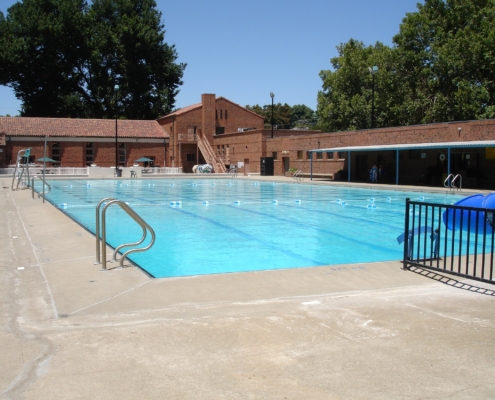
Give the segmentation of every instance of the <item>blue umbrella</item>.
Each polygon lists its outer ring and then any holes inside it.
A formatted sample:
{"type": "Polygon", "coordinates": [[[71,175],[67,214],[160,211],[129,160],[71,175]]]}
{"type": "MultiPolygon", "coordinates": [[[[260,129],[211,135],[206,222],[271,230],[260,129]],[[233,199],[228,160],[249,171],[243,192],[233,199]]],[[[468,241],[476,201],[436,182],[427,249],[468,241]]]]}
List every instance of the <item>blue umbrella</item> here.
{"type": "Polygon", "coordinates": [[[152,162],[153,160],[149,158],[145,157],[142,157],[134,161],[137,162],[152,162]]]}
{"type": "Polygon", "coordinates": [[[43,157],[38,159],[35,161],[44,162],[51,162],[53,163],[58,161],[52,159],[48,157],[43,157]]]}

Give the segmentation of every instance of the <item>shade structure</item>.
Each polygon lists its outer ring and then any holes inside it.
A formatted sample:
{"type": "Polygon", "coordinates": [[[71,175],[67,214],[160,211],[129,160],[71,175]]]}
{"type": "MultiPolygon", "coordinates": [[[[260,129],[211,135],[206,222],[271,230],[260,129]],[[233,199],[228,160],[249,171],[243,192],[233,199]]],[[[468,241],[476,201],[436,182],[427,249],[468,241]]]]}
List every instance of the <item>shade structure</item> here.
{"type": "Polygon", "coordinates": [[[142,157],[134,161],[137,162],[152,162],[153,160],[149,158],[145,157],[142,157]]]}
{"type": "Polygon", "coordinates": [[[52,159],[48,157],[43,157],[38,159],[35,161],[42,162],[57,162],[57,161],[52,159]]]}

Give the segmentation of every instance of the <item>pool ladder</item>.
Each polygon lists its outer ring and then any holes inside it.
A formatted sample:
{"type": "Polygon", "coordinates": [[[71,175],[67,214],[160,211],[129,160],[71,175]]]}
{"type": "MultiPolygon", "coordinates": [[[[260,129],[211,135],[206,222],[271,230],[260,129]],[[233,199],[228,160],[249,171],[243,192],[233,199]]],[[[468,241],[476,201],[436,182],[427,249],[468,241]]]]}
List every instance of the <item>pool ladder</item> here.
{"type": "Polygon", "coordinates": [[[126,251],[119,260],[119,267],[123,267],[124,259],[130,254],[136,252],[143,252],[151,248],[155,241],[155,233],[151,226],[147,223],[126,203],[120,200],[112,198],[103,198],[98,204],[96,208],[96,260],[95,264],[102,264],[102,270],[107,270],[106,263],[106,211],[111,205],[116,204],[131,217],[134,221],[140,225],[143,230],[143,235],[141,239],[134,243],[123,244],[115,248],[111,262],[115,262],[118,253],[123,247],[137,246],[141,244],[146,238],[148,230],[151,234],[151,242],[146,247],[140,248],[134,248],[126,251]],[[100,209],[103,205],[103,209],[101,213],[101,230],[102,234],[101,241],[103,242],[100,259],[100,209]]]}
{"type": "Polygon", "coordinates": [[[238,168],[234,166],[231,166],[229,170],[228,171],[229,174],[231,175],[232,179],[237,178],[238,172],[238,168]]]}
{"type": "Polygon", "coordinates": [[[303,178],[302,171],[300,170],[298,170],[294,172],[293,176],[292,176],[294,180],[298,183],[302,182],[303,178]]]}
{"type": "Polygon", "coordinates": [[[462,176],[459,174],[458,174],[454,176],[454,174],[449,174],[447,178],[445,179],[444,183],[444,187],[446,187],[452,190],[453,189],[462,190],[462,176]],[[456,180],[459,180],[459,186],[458,188],[455,184],[456,180]]]}
{"type": "Polygon", "coordinates": [[[43,197],[43,203],[45,200],[45,194],[49,193],[51,191],[51,187],[45,180],[42,176],[35,176],[37,175],[33,176],[31,180],[32,198],[34,199],[35,188],[34,187],[34,180],[37,178],[41,180],[44,183],[43,188],[41,192],[37,192],[38,196],[38,198],[43,197]],[[48,189],[46,192],[45,189],[45,185],[48,189]]]}

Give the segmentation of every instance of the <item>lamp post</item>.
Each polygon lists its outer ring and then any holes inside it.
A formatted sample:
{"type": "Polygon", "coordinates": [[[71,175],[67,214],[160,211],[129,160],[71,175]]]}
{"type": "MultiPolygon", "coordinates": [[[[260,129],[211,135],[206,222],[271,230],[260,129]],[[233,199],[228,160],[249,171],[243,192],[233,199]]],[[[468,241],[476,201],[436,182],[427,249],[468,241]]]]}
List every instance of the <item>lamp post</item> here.
{"type": "Polygon", "coordinates": [[[271,138],[275,137],[274,136],[274,125],[273,116],[274,98],[275,96],[273,92],[270,92],[270,96],[272,100],[271,113],[271,138]]]}
{"type": "Polygon", "coordinates": [[[375,127],[375,122],[374,105],[374,101],[375,81],[375,75],[378,71],[379,70],[378,66],[374,66],[372,67],[368,67],[369,71],[372,76],[372,104],[371,123],[371,128],[374,129],[375,127]]]}
{"type": "Polygon", "coordinates": [[[116,167],[115,174],[118,178],[119,177],[118,158],[119,154],[118,153],[118,126],[117,124],[118,116],[117,97],[119,89],[119,85],[115,85],[114,87],[115,97],[115,169],[116,167]]]}

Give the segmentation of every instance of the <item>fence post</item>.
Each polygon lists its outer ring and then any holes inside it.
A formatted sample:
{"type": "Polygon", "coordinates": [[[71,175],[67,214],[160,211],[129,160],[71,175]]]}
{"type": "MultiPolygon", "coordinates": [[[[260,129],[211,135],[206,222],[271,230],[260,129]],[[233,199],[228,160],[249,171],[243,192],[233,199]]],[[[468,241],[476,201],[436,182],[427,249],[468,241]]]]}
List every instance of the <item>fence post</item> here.
{"type": "Polygon", "coordinates": [[[408,254],[409,244],[409,217],[410,203],[410,199],[406,198],[405,214],[404,241],[403,262],[402,270],[407,269],[408,254]]]}

